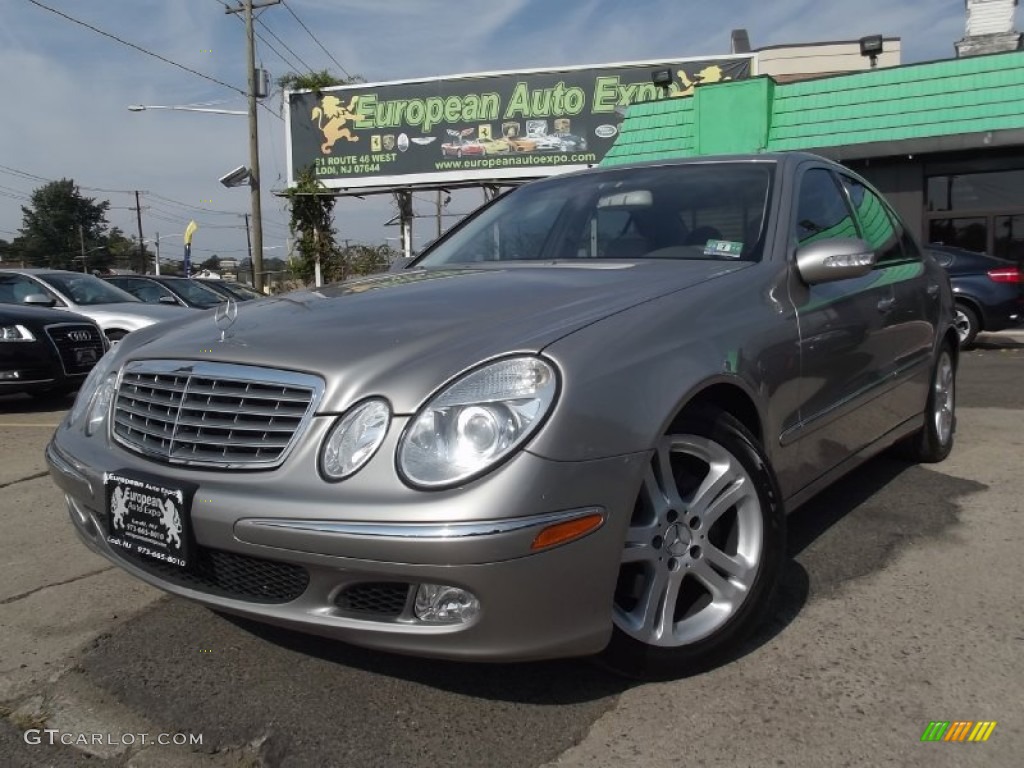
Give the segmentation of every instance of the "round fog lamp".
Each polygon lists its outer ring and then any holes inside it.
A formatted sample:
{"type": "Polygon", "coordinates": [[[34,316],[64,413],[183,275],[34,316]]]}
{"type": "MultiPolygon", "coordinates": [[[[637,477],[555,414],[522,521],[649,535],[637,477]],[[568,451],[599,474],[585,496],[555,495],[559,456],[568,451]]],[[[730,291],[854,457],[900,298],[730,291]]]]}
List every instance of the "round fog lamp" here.
{"type": "Polygon", "coordinates": [[[417,591],[415,601],[415,616],[422,622],[436,624],[452,624],[467,623],[476,617],[480,610],[480,601],[471,593],[458,587],[435,584],[421,584],[417,591]]]}

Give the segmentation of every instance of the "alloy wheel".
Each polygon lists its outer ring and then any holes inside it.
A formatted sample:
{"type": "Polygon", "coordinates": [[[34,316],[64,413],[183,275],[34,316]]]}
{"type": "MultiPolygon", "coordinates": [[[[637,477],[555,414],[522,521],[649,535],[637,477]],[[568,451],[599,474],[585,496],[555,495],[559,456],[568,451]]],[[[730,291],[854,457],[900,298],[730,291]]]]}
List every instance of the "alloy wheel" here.
{"type": "Polygon", "coordinates": [[[933,384],[933,411],[932,416],[934,423],[936,435],[940,445],[946,445],[951,439],[954,423],[955,397],[955,381],[954,368],[949,352],[943,349],[938,363],[933,384]]]}
{"type": "Polygon", "coordinates": [[[756,579],[764,545],[763,516],[757,487],[739,459],[714,440],[696,435],[669,435],[662,438],[644,478],[623,549],[613,615],[618,629],[644,644],[671,648],[694,644],[721,628],[742,607],[756,579]]]}

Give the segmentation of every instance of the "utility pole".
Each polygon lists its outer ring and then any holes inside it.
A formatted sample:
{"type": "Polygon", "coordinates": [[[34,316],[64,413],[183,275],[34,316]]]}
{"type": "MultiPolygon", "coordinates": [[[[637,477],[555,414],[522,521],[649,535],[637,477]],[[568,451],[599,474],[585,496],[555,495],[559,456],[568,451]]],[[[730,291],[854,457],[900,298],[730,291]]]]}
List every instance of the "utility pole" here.
{"type": "Polygon", "coordinates": [[[155,245],[155,250],[156,254],[155,259],[155,275],[161,275],[160,266],[160,239],[159,232],[156,232],[155,245]]]}
{"type": "Polygon", "coordinates": [[[143,275],[145,272],[145,247],[142,227],[141,214],[140,193],[136,189],[135,193],[137,219],[139,243],[139,262],[143,275]]]}
{"type": "Polygon", "coordinates": [[[261,210],[257,104],[256,87],[255,48],[253,18],[253,10],[279,4],[282,0],[266,0],[256,3],[251,0],[243,0],[242,6],[234,8],[226,8],[225,12],[229,14],[244,12],[246,26],[248,113],[249,135],[251,207],[252,221],[252,246],[253,287],[262,292],[263,288],[263,239],[261,210]]]}
{"type": "Polygon", "coordinates": [[[436,214],[437,237],[440,238],[442,234],[442,198],[443,192],[440,190],[437,191],[436,214]]]}
{"type": "Polygon", "coordinates": [[[88,272],[86,264],[86,253],[83,228],[82,224],[79,224],[78,227],[82,261],[82,270],[84,274],[88,272]]]}
{"type": "Polygon", "coordinates": [[[250,262],[250,267],[254,268],[252,246],[250,231],[250,219],[249,214],[244,214],[247,243],[247,249],[250,262]]]}

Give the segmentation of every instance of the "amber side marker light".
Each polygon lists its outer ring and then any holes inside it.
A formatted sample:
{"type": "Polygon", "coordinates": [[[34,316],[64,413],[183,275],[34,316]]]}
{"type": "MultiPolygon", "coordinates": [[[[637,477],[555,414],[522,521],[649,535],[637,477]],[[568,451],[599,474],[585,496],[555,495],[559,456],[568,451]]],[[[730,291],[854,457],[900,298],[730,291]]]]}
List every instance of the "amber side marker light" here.
{"type": "Polygon", "coordinates": [[[591,514],[583,517],[549,526],[538,533],[531,546],[531,550],[538,550],[566,543],[581,537],[600,527],[604,520],[604,516],[600,514],[591,514]]]}

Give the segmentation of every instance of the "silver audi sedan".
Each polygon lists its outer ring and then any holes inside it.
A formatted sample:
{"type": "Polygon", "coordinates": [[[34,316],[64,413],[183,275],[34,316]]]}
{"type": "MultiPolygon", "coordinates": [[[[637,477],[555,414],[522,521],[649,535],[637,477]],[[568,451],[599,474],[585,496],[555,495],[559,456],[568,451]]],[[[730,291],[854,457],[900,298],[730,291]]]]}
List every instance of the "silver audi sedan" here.
{"type": "Polygon", "coordinates": [[[527,184],[481,208],[402,271],[239,305],[131,334],[98,364],[46,451],[52,476],[65,493],[72,523],[87,545],[140,580],[222,611],[382,650],[463,660],[517,660],[590,655],[626,675],[649,678],[681,675],[722,661],[766,616],[786,558],[786,514],[869,457],[895,445],[914,461],[941,461],[953,447],[957,343],[949,281],[875,189],[842,166],[808,154],[762,154],[597,169],[527,184]]]}

